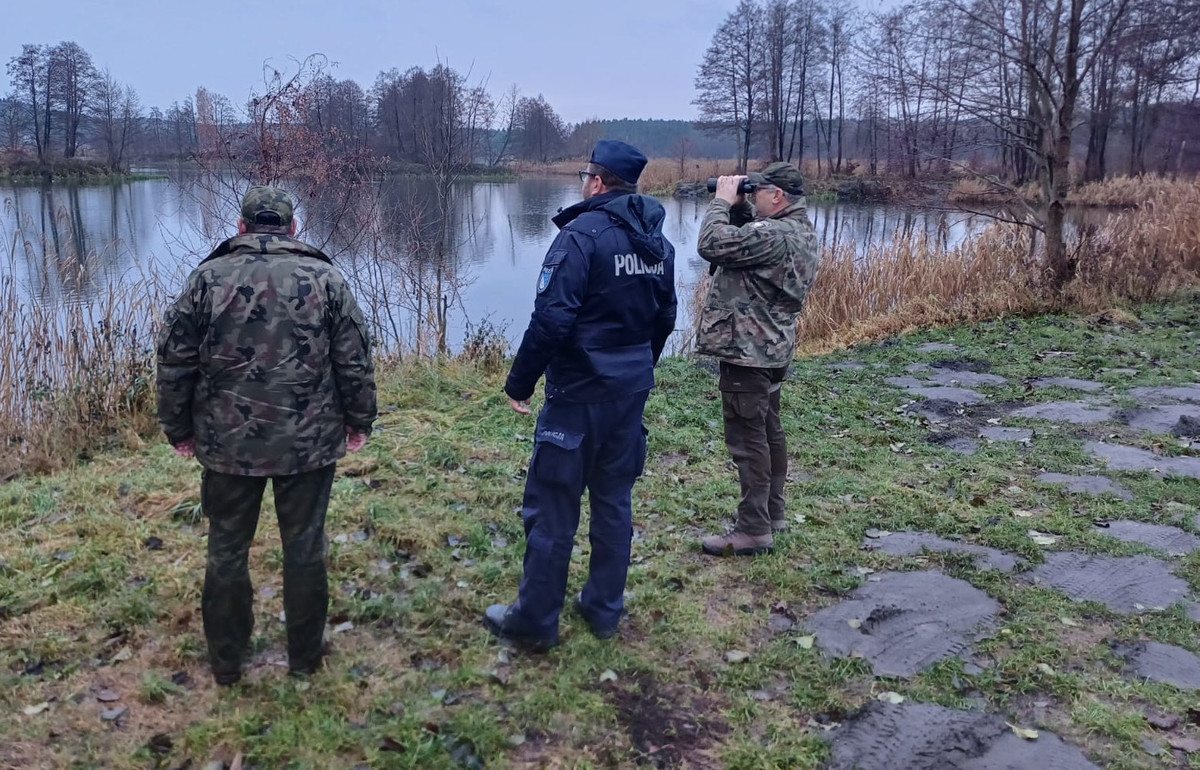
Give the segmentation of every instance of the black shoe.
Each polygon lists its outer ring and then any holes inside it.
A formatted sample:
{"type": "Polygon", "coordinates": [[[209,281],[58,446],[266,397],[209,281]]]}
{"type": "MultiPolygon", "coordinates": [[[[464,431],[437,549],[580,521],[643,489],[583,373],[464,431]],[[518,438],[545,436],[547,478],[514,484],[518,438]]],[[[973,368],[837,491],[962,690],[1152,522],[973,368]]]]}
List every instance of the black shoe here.
{"type": "Polygon", "coordinates": [[[510,617],[511,609],[510,605],[496,604],[488,607],[484,616],[485,625],[492,634],[521,648],[531,652],[545,652],[558,645],[557,635],[551,639],[545,639],[521,634],[511,630],[510,617]]]}
{"type": "Polygon", "coordinates": [[[601,627],[594,624],[589,618],[582,604],[582,592],[575,597],[574,603],[576,611],[585,619],[594,637],[599,640],[608,640],[613,638],[617,635],[618,629],[616,624],[609,627],[601,627]]]}
{"type": "Polygon", "coordinates": [[[321,669],[323,664],[322,660],[318,660],[318,663],[302,666],[298,666],[290,667],[288,672],[289,676],[301,678],[306,678],[315,675],[321,669]]]}
{"type": "Polygon", "coordinates": [[[289,666],[289,676],[306,677],[311,676],[323,667],[325,659],[331,652],[331,644],[327,641],[323,641],[319,652],[315,660],[289,666]]]}
{"type": "Polygon", "coordinates": [[[240,665],[232,668],[223,666],[219,668],[214,667],[212,672],[215,683],[219,686],[226,687],[234,685],[241,681],[242,674],[240,665]]]}

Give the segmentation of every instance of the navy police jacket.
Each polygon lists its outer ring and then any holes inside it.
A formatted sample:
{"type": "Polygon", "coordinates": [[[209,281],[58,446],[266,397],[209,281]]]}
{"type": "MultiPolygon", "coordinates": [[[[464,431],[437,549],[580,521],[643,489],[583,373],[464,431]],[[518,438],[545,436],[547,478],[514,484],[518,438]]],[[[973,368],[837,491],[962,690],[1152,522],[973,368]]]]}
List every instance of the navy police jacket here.
{"type": "Polygon", "coordinates": [[[561,230],[548,252],[538,276],[535,308],[508,377],[504,391],[516,401],[531,398],[538,379],[545,372],[547,398],[580,403],[603,402],[653,388],[653,369],[675,324],[677,302],[674,283],[674,247],[661,233],[665,210],[655,198],[613,191],[565,208],[552,220],[561,230]]]}

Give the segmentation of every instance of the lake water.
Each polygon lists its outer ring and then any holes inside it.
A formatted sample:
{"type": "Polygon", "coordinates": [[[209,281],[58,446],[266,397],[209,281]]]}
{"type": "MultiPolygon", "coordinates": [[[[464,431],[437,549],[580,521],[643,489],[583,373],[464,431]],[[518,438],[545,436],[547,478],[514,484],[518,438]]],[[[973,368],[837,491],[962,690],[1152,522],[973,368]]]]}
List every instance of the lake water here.
{"type": "MultiPolygon", "coordinates": [[[[388,307],[391,320],[378,326],[400,341],[443,311],[449,347],[459,348],[469,325],[487,320],[513,341],[520,340],[532,306],[540,264],[557,231],[550,219],[558,210],[579,200],[579,184],[573,178],[541,177],[509,182],[456,182],[441,208],[445,216],[429,216],[426,202],[436,194],[419,180],[403,179],[387,182],[384,196],[391,204],[378,218],[373,237],[346,245],[340,235],[315,225],[300,237],[327,248],[343,271],[355,278],[363,306],[388,307]]],[[[222,201],[188,175],[107,186],[24,186],[0,188],[0,257],[0,275],[16,281],[22,295],[38,304],[55,305],[88,301],[135,285],[147,275],[154,275],[167,295],[177,291],[188,271],[218,242],[235,233],[237,213],[232,188],[222,201]]],[[[895,233],[924,232],[948,246],[986,225],[987,219],[960,214],[887,206],[817,203],[809,206],[808,214],[825,246],[853,243],[862,251],[891,239],[895,233]]],[[[676,248],[681,311],[678,328],[687,328],[685,296],[705,268],[695,251],[696,236],[708,202],[704,200],[663,200],[667,212],[665,232],[676,248]]]]}

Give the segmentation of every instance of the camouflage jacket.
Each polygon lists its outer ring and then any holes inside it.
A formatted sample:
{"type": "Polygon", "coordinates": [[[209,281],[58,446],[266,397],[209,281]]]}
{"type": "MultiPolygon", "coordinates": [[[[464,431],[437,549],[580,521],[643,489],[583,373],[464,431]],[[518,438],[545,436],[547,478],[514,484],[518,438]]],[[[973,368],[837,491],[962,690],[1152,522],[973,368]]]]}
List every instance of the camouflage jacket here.
{"type": "Polygon", "coordinates": [[[697,352],[729,363],[751,367],[774,368],[789,365],[794,355],[796,343],[796,323],[810,285],[815,278],[819,253],[815,233],[808,219],[802,202],[793,204],[771,217],[747,222],[750,208],[734,208],[726,201],[714,198],[702,222],[697,248],[699,255],[709,263],[712,279],[699,322],[697,352]]]}
{"type": "Polygon", "coordinates": [[[332,464],[345,454],[345,428],[368,433],[376,416],[376,389],[368,334],[361,311],[344,279],[320,250],[282,235],[246,234],[225,241],[191,273],[185,289],[165,313],[157,350],[158,413],[161,426],[172,445],[194,437],[196,457],[204,468],[223,473],[250,476],[292,475],[332,464]]]}

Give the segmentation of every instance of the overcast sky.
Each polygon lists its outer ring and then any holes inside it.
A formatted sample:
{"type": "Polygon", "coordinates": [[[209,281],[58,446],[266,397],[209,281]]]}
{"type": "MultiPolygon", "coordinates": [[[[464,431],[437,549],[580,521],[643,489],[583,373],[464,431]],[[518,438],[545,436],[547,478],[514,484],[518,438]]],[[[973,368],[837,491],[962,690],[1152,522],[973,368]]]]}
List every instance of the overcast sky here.
{"type": "Polygon", "coordinates": [[[248,2],[244,0],[53,0],[0,0],[5,9],[0,31],[0,58],[5,62],[19,53],[21,44],[74,40],[91,54],[96,65],[135,87],[145,106],[164,108],[204,87],[228,97],[240,108],[253,88],[262,88],[264,60],[295,68],[289,60],[320,52],[337,64],[333,74],[369,88],[382,69],[434,66],[440,60],[461,72],[472,71],[472,84],[486,79],[489,91],[496,97],[515,83],[525,95],[543,94],[560,115],[572,124],[589,118],[693,118],[693,81],[697,66],[715,30],[738,0],[555,0],[392,0],[296,0],[292,2],[248,2]]]}

